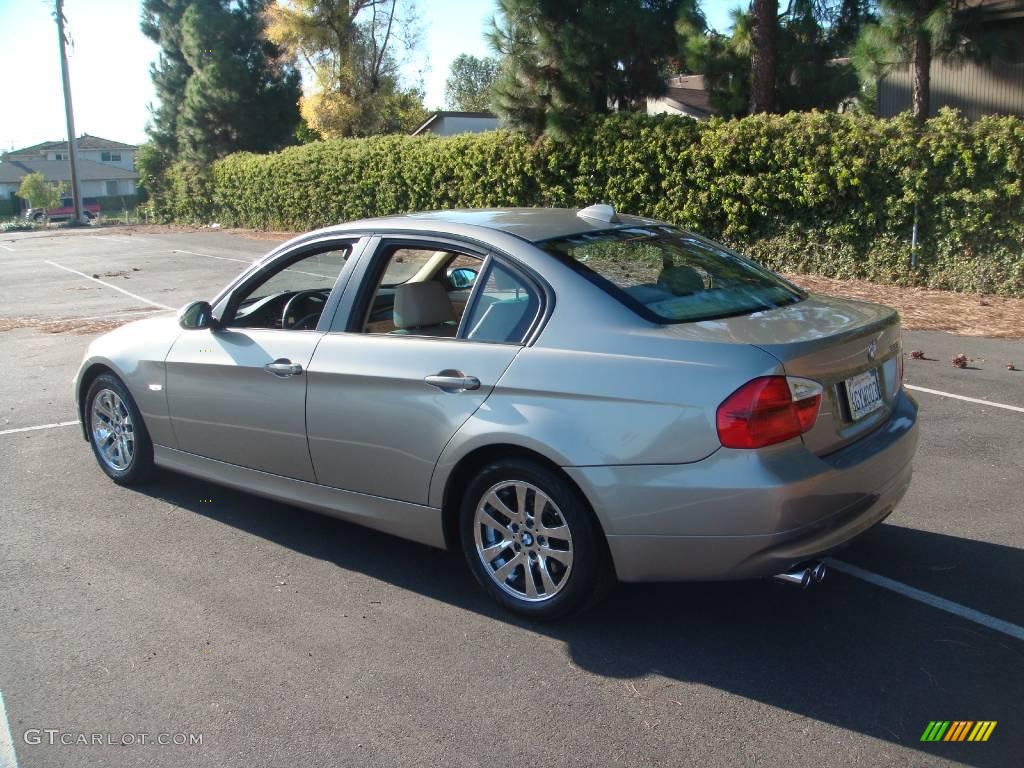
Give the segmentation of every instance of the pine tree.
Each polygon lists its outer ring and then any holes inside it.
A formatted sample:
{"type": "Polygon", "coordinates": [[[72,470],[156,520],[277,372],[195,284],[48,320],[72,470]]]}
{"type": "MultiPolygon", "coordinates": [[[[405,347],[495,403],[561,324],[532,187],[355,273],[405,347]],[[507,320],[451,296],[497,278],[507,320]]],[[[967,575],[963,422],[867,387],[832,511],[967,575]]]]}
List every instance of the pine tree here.
{"type": "Polygon", "coordinates": [[[161,45],[161,57],[152,71],[160,103],[154,110],[150,132],[156,146],[177,159],[203,163],[237,150],[265,152],[292,142],[299,118],[300,75],[274,44],[264,39],[262,15],[268,0],[244,0],[235,3],[224,0],[144,0],[143,31],[152,38],[154,30],[161,45]]]}
{"type": "Polygon", "coordinates": [[[150,67],[150,74],[153,81],[158,103],[150,106],[152,118],[147,130],[157,150],[170,156],[177,154],[177,119],[188,80],[193,72],[181,52],[180,27],[181,18],[194,0],[143,0],[141,26],[143,33],[161,47],[157,59],[150,67]]]}
{"type": "Polygon", "coordinates": [[[613,109],[627,110],[641,107],[646,97],[664,93],[663,69],[668,59],[677,51],[673,24],[684,9],[696,14],[695,0],[511,0],[499,0],[499,11],[488,37],[492,47],[501,57],[501,73],[494,87],[494,107],[508,123],[536,134],[545,131],[559,136],[571,133],[591,115],[605,113],[613,109]]]}
{"type": "MultiPolygon", "coordinates": [[[[872,19],[869,0],[790,0],[773,33],[775,50],[770,82],[761,83],[764,88],[770,87],[772,110],[780,112],[814,109],[834,109],[858,92],[857,76],[850,65],[836,60],[847,55],[851,44],[867,21],[872,19]]],[[[732,11],[732,31],[726,36],[680,20],[676,27],[681,51],[679,58],[685,71],[703,74],[715,108],[722,116],[742,116],[765,104],[765,98],[754,95],[756,20],[754,12],[737,10],[732,11]]]]}
{"type": "Polygon", "coordinates": [[[774,112],[776,100],[778,0],[752,0],[754,22],[753,31],[751,101],[750,111],[752,114],[760,112],[774,112]]]}

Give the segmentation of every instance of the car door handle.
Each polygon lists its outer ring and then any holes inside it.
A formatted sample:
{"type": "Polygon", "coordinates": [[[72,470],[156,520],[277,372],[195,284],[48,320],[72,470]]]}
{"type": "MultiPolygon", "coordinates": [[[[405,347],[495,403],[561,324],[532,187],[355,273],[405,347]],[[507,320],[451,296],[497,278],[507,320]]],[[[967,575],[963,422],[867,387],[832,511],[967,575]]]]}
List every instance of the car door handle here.
{"type": "Polygon", "coordinates": [[[264,370],[278,377],[285,378],[300,374],[304,371],[300,364],[295,364],[288,360],[282,358],[269,363],[264,366],[264,370]]]}
{"type": "Polygon", "coordinates": [[[438,388],[447,392],[455,392],[469,390],[476,390],[480,388],[480,381],[476,377],[468,376],[457,370],[444,370],[437,374],[426,376],[424,380],[427,384],[438,388]]]}

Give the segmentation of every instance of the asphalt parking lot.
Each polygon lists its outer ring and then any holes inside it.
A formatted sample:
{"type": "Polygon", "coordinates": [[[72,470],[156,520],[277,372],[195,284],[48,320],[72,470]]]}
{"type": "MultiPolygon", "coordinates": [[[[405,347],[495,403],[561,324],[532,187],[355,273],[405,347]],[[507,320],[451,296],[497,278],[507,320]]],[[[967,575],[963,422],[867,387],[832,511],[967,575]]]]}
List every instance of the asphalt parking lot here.
{"type": "Polygon", "coordinates": [[[77,426],[70,383],[88,342],[109,324],[211,295],[272,243],[223,232],[177,232],[155,229],[0,236],[0,348],[6,369],[0,379],[0,694],[0,766],[507,765],[667,766],[748,765],[1020,765],[1024,747],[1024,374],[1006,370],[1009,361],[1024,369],[1024,342],[905,332],[905,348],[923,350],[930,360],[907,360],[906,378],[921,406],[921,440],[912,488],[892,518],[838,557],[840,571],[806,592],[774,582],[621,586],[596,611],[558,625],[536,625],[502,614],[473,583],[458,558],[318,515],[167,473],[141,491],[116,487],[100,472],[77,426]],[[998,721],[988,742],[921,742],[926,726],[933,721],[998,721]],[[140,744],[139,735],[183,735],[202,744],[140,744]],[[60,743],[62,734],[96,734],[102,744],[60,743]],[[959,351],[973,359],[966,371],[948,364],[959,351]]]}

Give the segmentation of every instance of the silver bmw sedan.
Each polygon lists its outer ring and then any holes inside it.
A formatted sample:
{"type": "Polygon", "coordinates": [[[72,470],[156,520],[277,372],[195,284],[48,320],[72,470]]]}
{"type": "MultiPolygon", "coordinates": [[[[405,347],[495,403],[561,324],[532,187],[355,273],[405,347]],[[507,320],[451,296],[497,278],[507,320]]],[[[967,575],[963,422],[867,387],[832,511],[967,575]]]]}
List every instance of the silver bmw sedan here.
{"type": "Polygon", "coordinates": [[[92,342],[74,385],[83,429],[102,470],[120,485],[142,482],[157,466],[332,515],[436,547],[461,549],[474,576],[501,605],[534,618],[559,617],[593,604],[616,581],[747,579],[773,575],[804,583],[822,572],[817,561],[890,515],[909,485],[917,437],[917,404],[904,392],[900,325],[896,312],[883,306],[807,294],[777,275],[710,240],[656,220],[622,215],[600,204],[583,210],[537,209],[442,211],[354,222],[298,236],[259,260],[208,301],[194,301],[177,314],[128,324],[92,342]]]}

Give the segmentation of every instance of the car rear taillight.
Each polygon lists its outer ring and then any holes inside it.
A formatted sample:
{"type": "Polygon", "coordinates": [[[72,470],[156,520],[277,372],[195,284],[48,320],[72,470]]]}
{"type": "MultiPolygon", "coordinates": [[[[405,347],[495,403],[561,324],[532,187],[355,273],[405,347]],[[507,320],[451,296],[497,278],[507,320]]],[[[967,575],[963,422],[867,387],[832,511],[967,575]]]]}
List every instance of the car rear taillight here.
{"type": "Polygon", "coordinates": [[[757,448],[785,441],[809,431],[815,423],[820,406],[823,389],[819,383],[806,379],[781,376],[768,376],[754,379],[739,388],[718,407],[716,415],[717,432],[722,445],[729,448],[757,448]]]}

